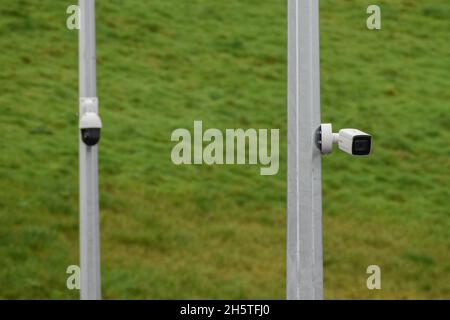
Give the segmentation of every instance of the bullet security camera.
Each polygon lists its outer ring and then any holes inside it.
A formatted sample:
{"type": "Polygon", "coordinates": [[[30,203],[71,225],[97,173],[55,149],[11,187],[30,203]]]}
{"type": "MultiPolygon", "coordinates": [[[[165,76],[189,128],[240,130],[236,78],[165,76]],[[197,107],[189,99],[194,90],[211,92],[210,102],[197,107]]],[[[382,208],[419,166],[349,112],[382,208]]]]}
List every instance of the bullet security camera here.
{"type": "Polygon", "coordinates": [[[359,130],[355,129],[343,129],[339,131],[338,140],[338,144],[340,149],[345,152],[354,155],[362,156],[370,154],[372,145],[372,139],[371,135],[365,133],[359,130]]]}
{"type": "Polygon", "coordinates": [[[98,115],[98,102],[97,98],[83,98],[80,100],[82,113],[79,123],[79,127],[81,131],[81,138],[84,143],[88,146],[93,146],[97,145],[100,139],[102,124],[100,117],[98,115]]]}
{"type": "Polygon", "coordinates": [[[343,129],[338,132],[340,133],[332,133],[332,124],[322,124],[317,131],[316,138],[316,144],[323,154],[330,154],[332,151],[332,144],[338,144],[339,149],[351,155],[361,156],[370,155],[372,148],[372,136],[357,129],[343,129]]]}

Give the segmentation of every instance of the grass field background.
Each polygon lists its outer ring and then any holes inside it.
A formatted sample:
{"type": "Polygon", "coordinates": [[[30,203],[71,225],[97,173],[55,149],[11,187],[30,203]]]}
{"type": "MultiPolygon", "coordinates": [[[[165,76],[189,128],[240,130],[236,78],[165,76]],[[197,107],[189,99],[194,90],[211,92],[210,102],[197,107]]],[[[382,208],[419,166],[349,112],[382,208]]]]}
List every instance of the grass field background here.
{"type": "MultiPolygon", "coordinates": [[[[100,170],[103,297],[109,299],[214,298],[285,298],[286,141],[286,2],[246,0],[209,1],[137,0],[97,0],[98,82],[104,128],[100,151],[100,170]],[[174,166],[170,159],[172,131],[177,128],[192,128],[194,120],[202,120],[205,128],[281,128],[280,174],[262,178],[256,166],[174,166]]],[[[379,299],[450,298],[450,247],[449,170],[450,4],[447,0],[341,1],[321,0],[322,120],[339,128],[352,126],[374,134],[375,148],[371,158],[353,158],[338,151],[323,161],[324,251],[325,297],[329,299],[358,298],[379,299]],[[380,4],[382,11],[382,31],[366,30],[367,5],[380,4]],[[366,288],[366,268],[373,263],[382,268],[382,290],[370,291],[366,288]]],[[[78,154],[77,119],[78,83],[77,32],[66,29],[66,8],[76,1],[0,0],[0,277],[0,298],[78,298],[78,292],[66,289],[66,267],[78,263],[78,154]]]]}

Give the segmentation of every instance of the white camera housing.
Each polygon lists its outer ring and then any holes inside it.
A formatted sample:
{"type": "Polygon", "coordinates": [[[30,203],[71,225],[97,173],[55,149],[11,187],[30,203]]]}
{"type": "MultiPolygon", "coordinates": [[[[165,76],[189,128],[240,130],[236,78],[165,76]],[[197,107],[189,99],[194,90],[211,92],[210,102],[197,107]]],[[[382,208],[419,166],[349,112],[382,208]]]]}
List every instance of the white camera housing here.
{"type": "Polygon", "coordinates": [[[316,140],[316,144],[323,154],[331,154],[333,144],[338,144],[339,149],[351,155],[364,156],[370,154],[372,149],[372,136],[357,129],[343,129],[338,132],[340,133],[333,133],[332,126],[331,124],[322,124],[317,131],[316,140]]]}
{"type": "Polygon", "coordinates": [[[100,118],[97,113],[91,112],[86,112],[81,118],[79,124],[79,128],[82,129],[101,129],[102,127],[102,123],[100,118]]]}

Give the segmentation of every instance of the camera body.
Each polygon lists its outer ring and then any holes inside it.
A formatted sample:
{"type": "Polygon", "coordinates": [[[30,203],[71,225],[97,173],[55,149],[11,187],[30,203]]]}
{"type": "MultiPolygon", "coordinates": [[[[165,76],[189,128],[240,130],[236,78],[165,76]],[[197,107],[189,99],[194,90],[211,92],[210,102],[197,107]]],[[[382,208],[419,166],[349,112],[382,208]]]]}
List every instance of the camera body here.
{"type": "Polygon", "coordinates": [[[360,130],[351,128],[339,130],[339,133],[333,133],[332,126],[331,124],[322,124],[318,129],[316,135],[316,144],[317,146],[323,154],[331,154],[333,144],[337,144],[340,150],[352,155],[361,156],[365,156],[370,154],[372,149],[372,136],[360,130]]]}
{"type": "Polygon", "coordinates": [[[372,137],[368,134],[361,131],[357,129],[343,129],[339,131],[338,138],[338,145],[341,150],[349,154],[353,155],[362,156],[369,155],[371,151],[372,147],[372,137]]]}
{"type": "Polygon", "coordinates": [[[98,114],[98,98],[80,98],[80,113],[79,128],[81,132],[81,138],[84,143],[88,146],[92,147],[98,144],[100,140],[102,126],[102,122],[98,114]]]}

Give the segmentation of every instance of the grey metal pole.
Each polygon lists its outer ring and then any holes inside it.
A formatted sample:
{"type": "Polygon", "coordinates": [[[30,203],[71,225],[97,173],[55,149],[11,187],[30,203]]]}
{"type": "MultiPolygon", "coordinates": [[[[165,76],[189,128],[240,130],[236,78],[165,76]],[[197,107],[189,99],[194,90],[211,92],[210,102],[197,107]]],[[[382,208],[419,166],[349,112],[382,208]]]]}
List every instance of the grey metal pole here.
{"type": "Polygon", "coordinates": [[[287,261],[287,299],[304,299],[308,300],[323,299],[323,268],[322,245],[322,207],[321,174],[321,155],[315,144],[315,132],[320,124],[320,75],[319,42],[319,0],[288,0],[288,164],[287,261]]]}
{"type": "MultiPolygon", "coordinates": [[[[99,215],[98,165],[98,146],[88,146],[82,140],[80,135],[79,153],[80,195],[80,248],[81,290],[80,295],[82,300],[90,300],[101,299],[100,256],[99,215]]],[[[86,112],[81,101],[85,98],[92,98],[96,101],[97,92],[96,85],[96,48],[95,25],[95,0],[79,0],[80,11],[79,50],[79,75],[80,117],[86,112]]],[[[88,111],[98,112],[98,105],[94,105],[93,110],[88,111]]]]}

